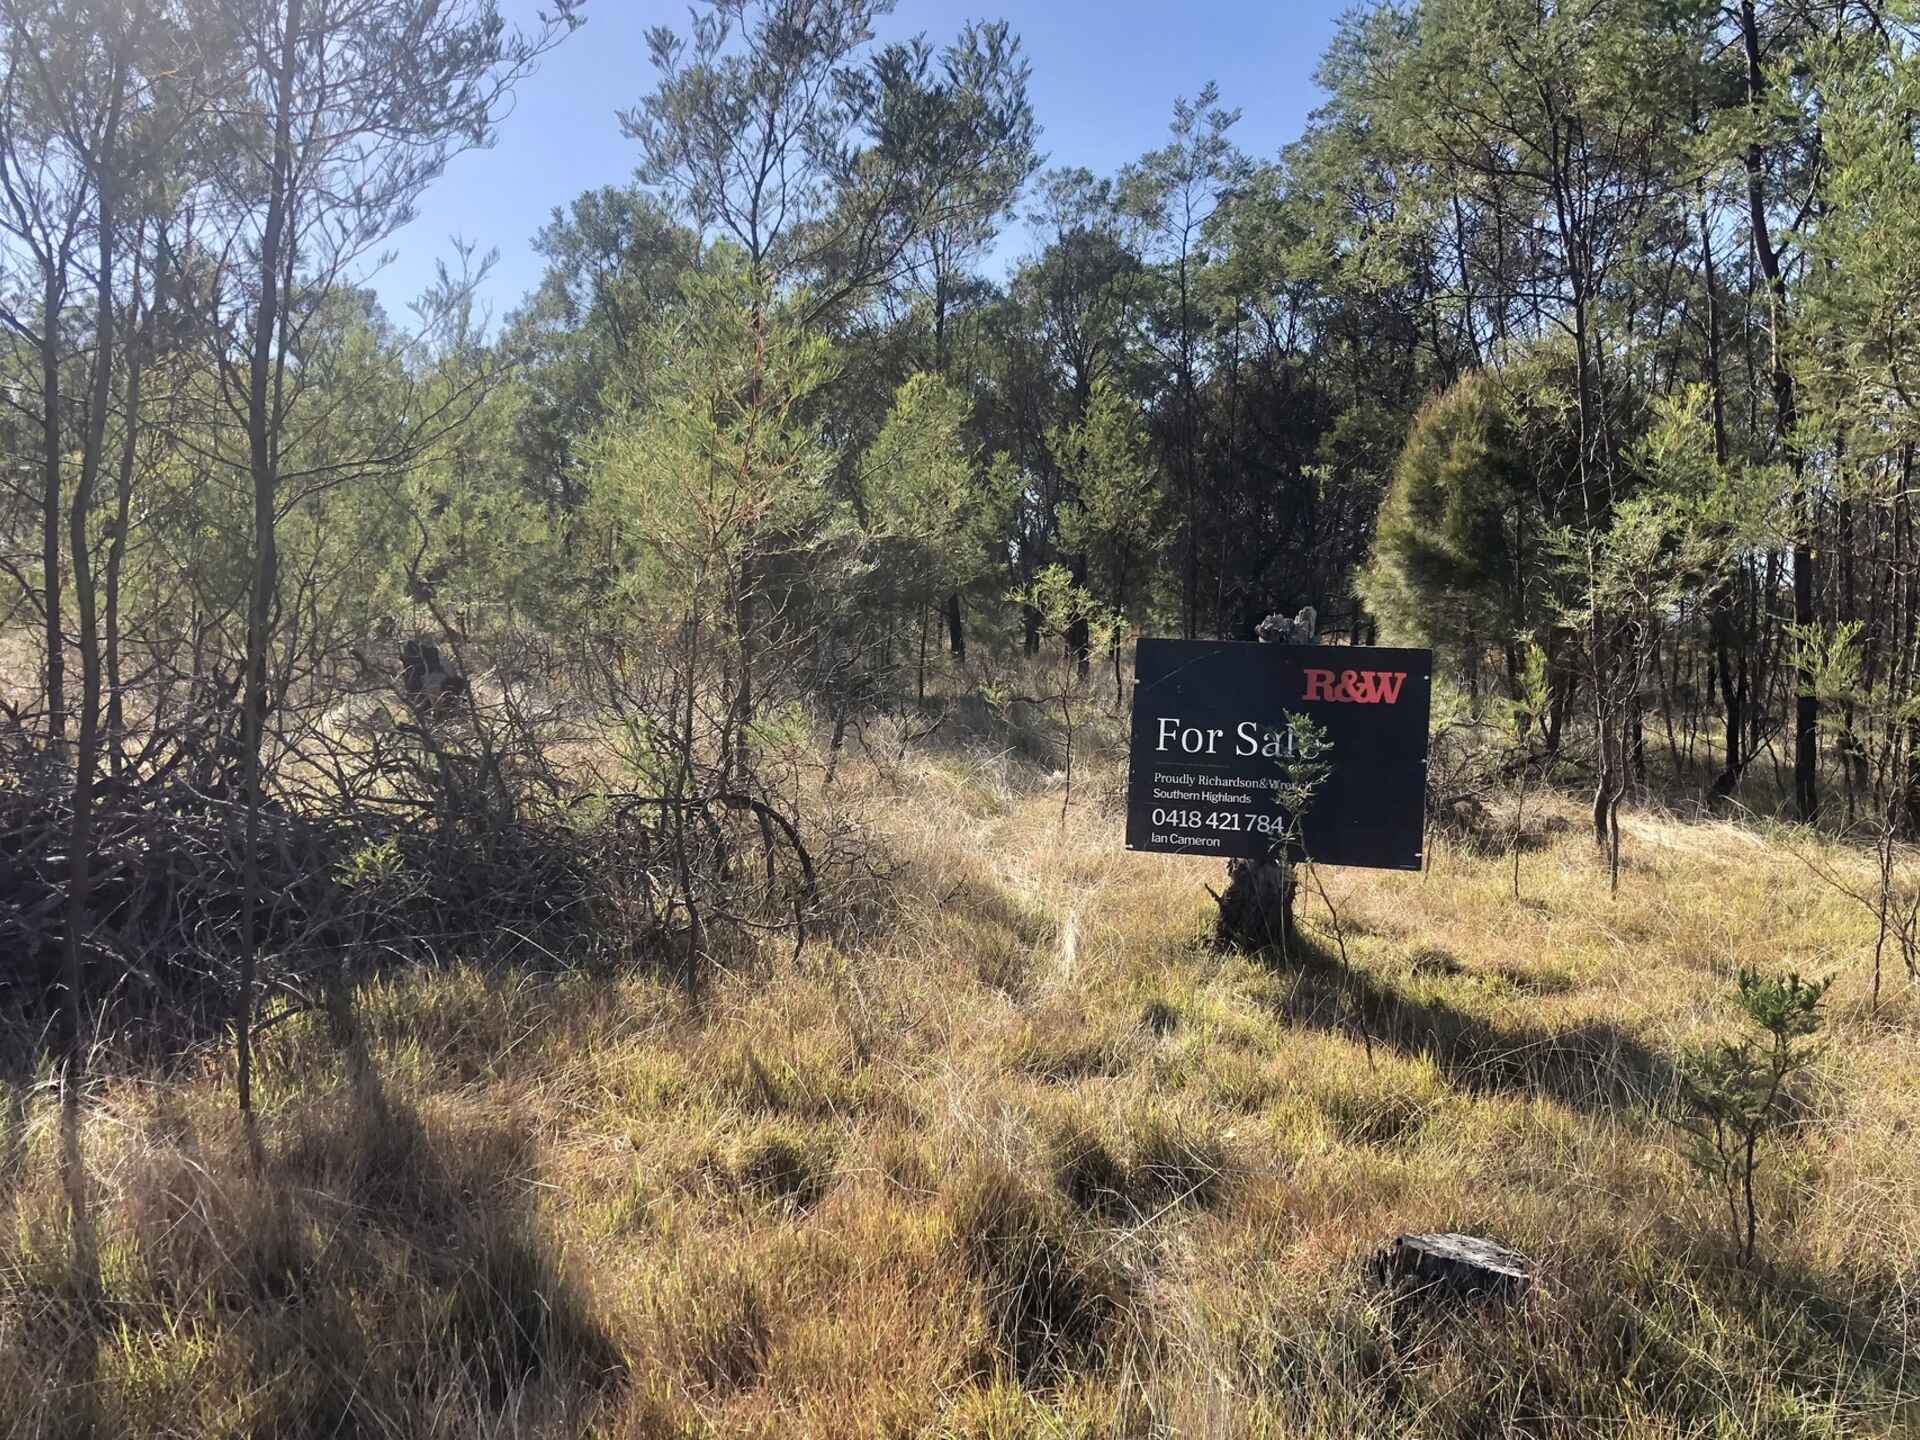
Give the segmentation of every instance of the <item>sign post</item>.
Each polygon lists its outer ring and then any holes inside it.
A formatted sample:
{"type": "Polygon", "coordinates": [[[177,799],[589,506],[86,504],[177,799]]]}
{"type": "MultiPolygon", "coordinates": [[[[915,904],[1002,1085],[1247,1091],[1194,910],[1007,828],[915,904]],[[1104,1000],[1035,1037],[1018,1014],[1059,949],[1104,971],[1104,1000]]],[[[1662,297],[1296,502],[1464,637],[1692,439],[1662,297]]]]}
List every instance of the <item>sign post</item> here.
{"type": "Polygon", "coordinates": [[[1426,773],[1432,654],[1418,649],[1142,639],[1137,646],[1129,772],[1126,843],[1129,849],[1245,860],[1281,858],[1283,846],[1320,864],[1415,870],[1423,865],[1426,773]],[[1304,814],[1286,815],[1279,802],[1283,770],[1289,761],[1320,759],[1327,767],[1304,814]],[[1318,757],[1291,754],[1298,737],[1288,720],[1303,715],[1324,736],[1328,753],[1318,757]]]}

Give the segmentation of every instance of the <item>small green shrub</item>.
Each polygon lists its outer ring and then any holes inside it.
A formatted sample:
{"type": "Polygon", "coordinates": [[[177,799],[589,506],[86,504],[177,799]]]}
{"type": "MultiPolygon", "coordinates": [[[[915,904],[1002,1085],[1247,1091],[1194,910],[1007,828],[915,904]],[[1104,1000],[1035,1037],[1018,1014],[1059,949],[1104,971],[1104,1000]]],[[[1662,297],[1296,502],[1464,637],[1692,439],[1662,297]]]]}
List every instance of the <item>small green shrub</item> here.
{"type": "Polygon", "coordinates": [[[1814,1063],[1821,1047],[1812,1040],[1824,1021],[1820,1008],[1832,980],[1806,981],[1793,972],[1769,977],[1742,967],[1736,983],[1736,1002],[1749,1031],[1737,1040],[1697,1048],[1682,1061],[1684,1112],[1678,1122],[1692,1139],[1687,1158],[1726,1198],[1732,1235],[1739,1246],[1742,1265],[1754,1258],[1758,1224],[1754,1185],[1763,1146],[1783,1125],[1792,1109],[1791,1080],[1814,1063]]]}

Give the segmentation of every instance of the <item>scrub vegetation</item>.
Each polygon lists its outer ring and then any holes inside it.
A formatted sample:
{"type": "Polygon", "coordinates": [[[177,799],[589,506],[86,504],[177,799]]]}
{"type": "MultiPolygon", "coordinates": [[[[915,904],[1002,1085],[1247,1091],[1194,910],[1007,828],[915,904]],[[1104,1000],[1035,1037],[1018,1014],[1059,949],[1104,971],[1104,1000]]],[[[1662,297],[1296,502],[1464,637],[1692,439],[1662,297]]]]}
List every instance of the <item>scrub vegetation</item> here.
{"type": "Polygon", "coordinates": [[[302,1013],[260,1037],[255,1132],[235,1112],[232,1049],[208,1043],[163,1066],[100,1052],[80,1137],[92,1171],[101,1287],[90,1300],[71,1287],[57,1097],[48,1070],[9,1081],[0,1262],[0,1374],[10,1434],[507,1435],[1902,1435],[1920,1423],[1916,997],[1902,986],[1870,1003],[1871,917],[1820,880],[1807,859],[1871,878],[1873,856],[1789,830],[1635,810],[1622,897],[1610,900],[1575,798],[1529,799],[1521,901],[1504,850],[1436,834],[1425,874],[1324,871],[1353,970],[1340,970],[1319,900],[1305,900],[1307,944],[1290,959],[1216,951],[1209,934],[1218,863],[1120,851],[1118,723],[1105,715],[1063,826],[1058,771],[1017,759],[1004,727],[845,763],[838,782],[887,869],[866,921],[802,952],[718,973],[693,1006],[672,974],[565,965],[538,952],[397,971],[359,983],[344,1014],[302,1013]],[[1756,1176],[1756,1261],[1688,1160],[1686,1056],[1744,1033],[1737,972],[1788,965],[1839,977],[1826,999],[1826,1045],[1756,1176]],[[1398,1231],[1467,1229],[1533,1256],[1541,1279],[1525,1301],[1493,1308],[1397,1303],[1366,1276],[1367,1256],[1398,1231]]]}

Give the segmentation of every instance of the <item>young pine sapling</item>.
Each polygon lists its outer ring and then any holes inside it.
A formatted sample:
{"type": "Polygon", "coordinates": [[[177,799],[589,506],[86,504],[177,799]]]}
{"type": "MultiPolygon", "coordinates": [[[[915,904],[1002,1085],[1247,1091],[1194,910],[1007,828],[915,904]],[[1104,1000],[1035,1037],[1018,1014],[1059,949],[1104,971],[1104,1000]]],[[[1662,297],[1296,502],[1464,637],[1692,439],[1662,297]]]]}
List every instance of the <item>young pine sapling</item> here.
{"type": "Polygon", "coordinates": [[[1755,1254],[1759,1218],[1754,1188],[1763,1146],[1786,1125],[1792,1104],[1791,1081],[1812,1066],[1821,1050],[1813,1038],[1823,1024],[1821,1006],[1832,980],[1806,981],[1794,973],[1768,977],[1743,966],[1736,981],[1736,1002],[1748,1030],[1739,1039],[1696,1048],[1682,1063],[1683,1113],[1677,1122],[1692,1138],[1687,1158],[1703,1176],[1721,1189],[1728,1205],[1730,1226],[1743,1265],[1750,1264],[1755,1254]]]}
{"type": "Polygon", "coordinates": [[[1883,961],[1890,940],[1897,946],[1910,982],[1920,979],[1920,890],[1902,874],[1904,843],[1920,820],[1920,755],[1920,694],[1902,693],[1904,687],[1870,676],[1864,663],[1863,623],[1849,620],[1830,627],[1793,627],[1791,633],[1811,692],[1820,703],[1820,723],[1871,784],[1866,815],[1874,841],[1876,869],[1871,888],[1863,887],[1836,868],[1804,853],[1801,858],[1825,883],[1871,911],[1877,922],[1872,978],[1872,1006],[1877,1013],[1881,993],[1883,961]]]}
{"type": "Polygon", "coordinates": [[[1074,580],[1065,566],[1048,565],[1029,586],[1013,591],[1008,598],[1038,616],[1042,632],[1061,644],[1057,662],[1042,668],[1044,692],[1037,695],[988,696],[990,701],[1029,703],[1058,711],[1064,739],[1063,767],[1065,783],[1060,822],[1064,826],[1071,801],[1075,736],[1085,716],[1084,707],[1095,699],[1088,659],[1093,653],[1121,644],[1128,628],[1124,618],[1098,601],[1074,580]]]}

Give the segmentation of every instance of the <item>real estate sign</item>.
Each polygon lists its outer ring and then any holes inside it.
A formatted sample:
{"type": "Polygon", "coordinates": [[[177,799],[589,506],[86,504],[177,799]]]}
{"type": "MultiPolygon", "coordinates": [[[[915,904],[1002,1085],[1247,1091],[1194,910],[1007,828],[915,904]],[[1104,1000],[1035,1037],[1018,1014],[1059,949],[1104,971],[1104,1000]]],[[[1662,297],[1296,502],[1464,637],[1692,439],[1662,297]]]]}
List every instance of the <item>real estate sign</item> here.
{"type": "Polygon", "coordinates": [[[1289,834],[1316,863],[1417,870],[1423,863],[1425,796],[1432,654],[1415,649],[1142,639],[1137,648],[1130,756],[1126,845],[1131,849],[1223,857],[1264,858],[1289,834]],[[1292,763],[1300,760],[1325,767],[1304,815],[1284,814],[1279,799],[1292,763]],[[1324,737],[1326,751],[1310,756],[1293,753],[1300,737],[1291,716],[1305,716],[1324,737]]]}

